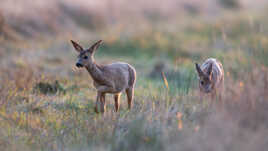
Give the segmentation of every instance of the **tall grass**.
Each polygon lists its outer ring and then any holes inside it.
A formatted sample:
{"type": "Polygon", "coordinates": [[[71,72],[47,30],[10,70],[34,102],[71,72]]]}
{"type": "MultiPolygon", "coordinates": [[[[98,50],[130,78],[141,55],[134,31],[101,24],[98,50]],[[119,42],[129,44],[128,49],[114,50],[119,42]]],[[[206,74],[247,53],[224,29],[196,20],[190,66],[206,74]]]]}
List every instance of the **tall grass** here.
{"type": "MultiPolygon", "coordinates": [[[[213,18],[206,20],[201,16],[186,16],[184,24],[178,23],[180,18],[165,19],[166,23],[159,23],[159,18],[148,19],[136,14],[142,24],[136,28],[125,23],[134,18],[128,18],[126,22],[114,23],[106,22],[105,18],[92,18],[101,21],[96,23],[105,24],[102,31],[96,29],[96,24],[91,22],[80,22],[79,17],[75,17],[76,26],[71,18],[70,27],[60,26],[64,29],[70,29],[79,33],[63,34],[56,32],[54,37],[41,36],[41,39],[32,39],[17,30],[21,30],[34,35],[35,31],[40,34],[40,30],[31,27],[40,20],[26,27],[21,20],[22,26],[14,28],[9,17],[5,26],[22,37],[23,41],[12,41],[1,33],[0,65],[0,150],[134,150],[225,150],[266,150],[267,143],[268,122],[267,118],[268,96],[267,38],[268,24],[262,15],[248,17],[245,13],[231,16],[224,15],[217,19],[213,18]],[[86,70],[79,70],[74,67],[77,55],[69,43],[69,39],[79,38],[84,46],[89,46],[91,41],[98,39],[103,39],[104,43],[96,53],[96,62],[105,63],[116,61],[123,61],[134,65],[137,71],[137,83],[132,111],[127,110],[127,103],[125,93],[121,98],[120,112],[115,113],[112,95],[107,95],[107,112],[103,115],[95,114],[94,109],[96,91],[92,85],[92,81],[86,70]],[[200,103],[197,83],[197,76],[194,66],[195,61],[200,63],[209,57],[215,57],[223,63],[225,74],[225,89],[223,101],[211,103],[207,97],[200,103]]],[[[73,14],[80,6],[64,5],[70,16],[80,14],[73,14]]],[[[88,12],[83,7],[82,11],[86,17],[88,12]]],[[[45,23],[56,18],[48,17],[45,23]]],[[[162,17],[169,13],[163,10],[162,17]]],[[[0,7],[7,6],[7,1],[0,7]]],[[[26,22],[35,18],[30,17],[26,22]]]]}

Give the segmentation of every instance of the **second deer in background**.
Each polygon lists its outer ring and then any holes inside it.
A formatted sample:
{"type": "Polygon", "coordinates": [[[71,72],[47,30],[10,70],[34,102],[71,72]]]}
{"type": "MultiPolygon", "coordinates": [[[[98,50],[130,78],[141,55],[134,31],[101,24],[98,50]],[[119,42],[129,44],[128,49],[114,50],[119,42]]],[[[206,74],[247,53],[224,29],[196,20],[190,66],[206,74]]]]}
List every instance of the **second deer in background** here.
{"type": "Polygon", "coordinates": [[[211,94],[211,98],[215,100],[218,95],[220,101],[222,98],[224,82],[224,72],[222,64],[217,60],[213,58],[209,58],[200,66],[196,62],[195,64],[199,79],[199,82],[200,96],[202,100],[204,94],[211,94]]]}

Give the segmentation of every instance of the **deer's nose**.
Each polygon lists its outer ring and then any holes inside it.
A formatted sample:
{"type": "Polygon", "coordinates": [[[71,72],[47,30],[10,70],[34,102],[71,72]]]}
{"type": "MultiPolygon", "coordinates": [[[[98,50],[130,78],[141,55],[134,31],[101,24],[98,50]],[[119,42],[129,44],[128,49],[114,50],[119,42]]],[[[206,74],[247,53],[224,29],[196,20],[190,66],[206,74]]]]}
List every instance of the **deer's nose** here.
{"type": "Polygon", "coordinates": [[[76,63],[76,66],[78,67],[82,67],[84,66],[80,63],[76,63]]]}

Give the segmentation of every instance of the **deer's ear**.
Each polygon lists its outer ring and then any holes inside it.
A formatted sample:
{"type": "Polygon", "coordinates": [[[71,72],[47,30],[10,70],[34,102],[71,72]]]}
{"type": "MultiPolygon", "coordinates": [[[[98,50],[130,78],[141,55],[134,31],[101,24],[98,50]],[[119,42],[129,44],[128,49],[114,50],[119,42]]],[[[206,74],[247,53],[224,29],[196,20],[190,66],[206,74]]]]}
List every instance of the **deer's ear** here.
{"type": "Polygon", "coordinates": [[[212,71],[212,64],[210,64],[208,68],[207,74],[210,75],[211,75],[212,71]]]}
{"type": "Polygon", "coordinates": [[[91,46],[88,50],[89,51],[93,52],[98,49],[100,45],[102,42],[102,40],[100,40],[98,41],[91,46]]]}
{"type": "Polygon", "coordinates": [[[77,43],[72,40],[71,39],[71,43],[72,43],[74,48],[75,48],[76,51],[80,53],[82,50],[83,52],[83,48],[77,43]]]}
{"type": "Polygon", "coordinates": [[[197,64],[199,63],[195,63],[195,66],[199,77],[203,77],[204,75],[204,74],[199,65],[197,64]]]}

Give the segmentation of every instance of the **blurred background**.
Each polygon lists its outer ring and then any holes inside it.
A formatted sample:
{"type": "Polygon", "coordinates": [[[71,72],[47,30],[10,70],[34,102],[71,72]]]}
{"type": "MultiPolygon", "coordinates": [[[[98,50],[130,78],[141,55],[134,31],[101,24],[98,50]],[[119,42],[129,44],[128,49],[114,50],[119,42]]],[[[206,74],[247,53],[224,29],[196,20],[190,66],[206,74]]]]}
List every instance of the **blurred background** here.
{"type": "Polygon", "coordinates": [[[75,0],[1,0],[0,5],[0,134],[0,146],[1,150],[133,150],[173,150],[179,148],[183,150],[263,150],[267,149],[268,119],[268,23],[267,16],[268,0],[134,0],[75,0]],[[104,42],[98,50],[95,57],[98,64],[104,64],[119,61],[128,62],[136,68],[138,76],[133,110],[128,113],[124,94],[121,99],[121,109],[119,114],[113,113],[113,96],[107,95],[107,114],[103,117],[96,115],[93,110],[96,94],[92,81],[86,70],[80,70],[75,67],[77,55],[70,42],[71,38],[86,48],[101,38],[104,42]],[[211,57],[216,58],[222,62],[225,72],[225,86],[224,105],[220,108],[210,106],[207,100],[199,101],[198,83],[194,63],[200,63],[211,57]]]}
{"type": "MultiPolygon", "coordinates": [[[[267,5],[267,1],[263,0],[256,2],[248,0],[207,0],[203,1],[195,0],[175,0],[161,1],[139,0],[134,2],[122,0],[95,1],[81,0],[74,2],[70,0],[24,1],[12,0],[1,1],[0,12],[0,46],[1,68],[8,68],[20,65],[24,65],[39,74],[61,74],[61,76],[69,76],[73,74],[72,70],[77,55],[70,44],[71,38],[87,48],[96,41],[102,39],[104,43],[97,54],[97,60],[104,63],[116,60],[128,62],[134,64],[142,76],[148,75],[152,78],[160,77],[161,71],[165,71],[168,77],[176,81],[175,88],[180,87],[188,89],[192,80],[181,80],[189,77],[193,78],[193,62],[200,62],[209,57],[214,57],[225,63],[224,67],[230,74],[238,76],[238,72],[252,69],[252,65],[267,65],[267,36],[267,22],[265,18],[267,5]]],[[[86,73],[77,71],[81,74],[86,73]]]]}

